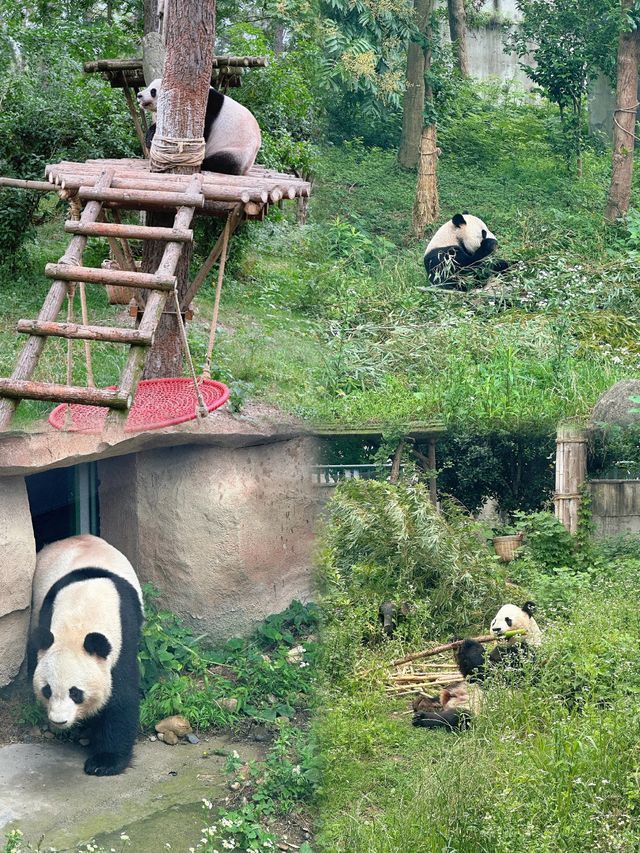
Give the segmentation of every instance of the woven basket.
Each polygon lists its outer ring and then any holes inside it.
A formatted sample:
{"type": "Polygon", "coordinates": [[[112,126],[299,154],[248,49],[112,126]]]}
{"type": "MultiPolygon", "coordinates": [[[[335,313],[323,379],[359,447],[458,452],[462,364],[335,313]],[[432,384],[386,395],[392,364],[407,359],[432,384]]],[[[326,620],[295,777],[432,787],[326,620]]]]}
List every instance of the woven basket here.
{"type": "Polygon", "coordinates": [[[502,561],[507,562],[511,561],[515,558],[517,549],[523,544],[523,533],[513,535],[498,536],[493,539],[494,548],[496,553],[502,561]]]}

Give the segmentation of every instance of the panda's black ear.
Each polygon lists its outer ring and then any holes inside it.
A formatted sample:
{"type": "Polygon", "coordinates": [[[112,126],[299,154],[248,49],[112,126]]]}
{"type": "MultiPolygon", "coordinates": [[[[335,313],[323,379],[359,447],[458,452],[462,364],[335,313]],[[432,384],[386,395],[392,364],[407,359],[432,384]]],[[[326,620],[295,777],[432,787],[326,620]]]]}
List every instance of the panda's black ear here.
{"type": "Polygon", "coordinates": [[[90,654],[101,658],[106,659],[110,653],[112,649],[111,645],[108,640],[103,634],[97,632],[93,632],[86,635],[84,642],[84,649],[90,654]]]}
{"type": "Polygon", "coordinates": [[[468,210],[464,210],[462,213],[463,216],[469,215],[469,211],[468,210]]]}
{"type": "Polygon", "coordinates": [[[37,651],[49,649],[55,640],[50,630],[39,626],[34,631],[31,637],[31,647],[37,651]]]}
{"type": "Polygon", "coordinates": [[[452,218],[452,222],[455,227],[460,227],[466,225],[466,221],[461,213],[456,213],[452,218]]]}
{"type": "Polygon", "coordinates": [[[529,617],[532,617],[534,612],[535,612],[536,606],[535,602],[531,601],[527,601],[521,608],[529,617]]]}

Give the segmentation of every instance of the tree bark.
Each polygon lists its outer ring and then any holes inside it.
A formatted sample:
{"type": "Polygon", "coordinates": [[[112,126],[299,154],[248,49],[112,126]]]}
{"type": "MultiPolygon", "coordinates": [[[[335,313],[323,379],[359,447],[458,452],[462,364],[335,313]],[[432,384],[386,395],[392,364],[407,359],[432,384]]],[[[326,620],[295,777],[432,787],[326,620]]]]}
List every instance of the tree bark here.
{"type": "Polygon", "coordinates": [[[454,47],[458,69],[463,76],[469,76],[469,65],[467,47],[467,37],[466,16],[464,6],[464,0],[447,0],[448,4],[448,12],[450,35],[452,43],[454,47]]]}
{"type": "Polygon", "coordinates": [[[437,161],[439,153],[437,146],[435,124],[431,124],[423,128],[421,139],[420,154],[415,202],[413,210],[412,229],[414,236],[419,240],[423,235],[425,226],[434,222],[439,216],[439,199],[437,183],[437,161]]]}
{"type": "MultiPolygon", "coordinates": [[[[640,56],[640,29],[629,32],[621,32],[618,47],[617,70],[616,107],[614,114],[614,128],[611,182],[605,216],[607,220],[612,222],[628,213],[630,202],[633,167],[636,119],[638,104],[638,64],[640,56]]],[[[622,0],[623,11],[629,11],[634,0],[622,0]]]]}
{"type": "MultiPolygon", "coordinates": [[[[215,0],[165,0],[165,21],[170,22],[166,32],[166,55],[162,90],[158,104],[156,137],[196,139],[202,136],[214,51],[215,27],[215,0]]],[[[162,315],[144,371],[144,378],[179,376],[182,372],[182,349],[174,301],[170,299],[167,312],[162,315]]],[[[185,243],[176,270],[178,294],[181,301],[188,287],[188,274],[193,245],[185,243]]],[[[165,242],[146,241],[144,249],[143,271],[155,271],[164,252],[165,242]]],[[[146,223],[152,226],[173,227],[174,214],[147,212],[146,223]]],[[[182,167],[170,170],[174,173],[189,174],[197,170],[192,167],[182,167]]]]}
{"type": "MultiPolygon", "coordinates": [[[[431,52],[423,43],[412,41],[409,45],[407,55],[406,87],[403,105],[403,117],[402,132],[398,157],[399,164],[405,168],[414,168],[418,165],[421,133],[423,127],[426,92],[425,75],[431,52]]],[[[421,37],[425,39],[432,38],[430,22],[435,0],[414,0],[415,5],[416,25],[421,37]]]]}

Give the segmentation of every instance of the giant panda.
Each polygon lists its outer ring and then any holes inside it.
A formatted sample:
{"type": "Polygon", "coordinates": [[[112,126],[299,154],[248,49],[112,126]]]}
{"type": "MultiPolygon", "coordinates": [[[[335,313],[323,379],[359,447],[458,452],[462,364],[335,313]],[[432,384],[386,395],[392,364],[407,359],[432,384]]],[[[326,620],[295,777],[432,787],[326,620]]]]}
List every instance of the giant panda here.
{"type": "Polygon", "coordinates": [[[33,584],[32,627],[28,652],[28,667],[35,695],[45,706],[50,726],[63,731],[78,723],[87,724],[91,753],[83,766],[87,774],[101,776],[118,775],[129,765],[139,724],[139,672],[137,657],[143,614],[142,591],[134,570],[127,558],[104,540],[91,535],[80,535],[61,540],[46,546],[38,553],[33,584]]]}
{"type": "MultiPolygon", "coordinates": [[[[457,213],[437,230],[428,244],[424,256],[424,264],[432,285],[441,286],[451,283],[456,289],[467,290],[459,277],[461,271],[480,266],[480,262],[493,253],[497,246],[497,240],[483,220],[466,212],[457,213]]],[[[507,261],[498,260],[487,265],[491,272],[501,272],[507,269],[510,265],[507,261]]]]}
{"type": "Polygon", "coordinates": [[[483,684],[492,667],[506,667],[512,671],[520,669],[526,661],[532,659],[542,640],[542,634],[533,616],[535,604],[529,600],[521,607],[511,604],[505,604],[497,612],[491,623],[490,631],[499,641],[486,660],[484,645],[472,639],[465,639],[454,651],[455,660],[464,680],[452,683],[441,691],[438,703],[440,707],[430,707],[427,702],[423,711],[418,703],[414,708],[413,726],[454,730],[467,728],[473,716],[480,712],[483,702],[483,684]],[[525,634],[504,638],[505,633],[517,629],[525,629],[525,634]]]}
{"type": "MultiPolygon", "coordinates": [[[[245,175],[252,168],[261,145],[261,134],[259,125],[252,113],[244,106],[231,98],[210,87],[207,102],[204,128],[205,156],[201,166],[201,170],[233,175],[245,175]]],[[[140,107],[156,113],[158,99],[161,89],[162,80],[158,78],[137,95],[140,107]]],[[[146,142],[150,149],[157,125],[152,124],[147,133],[146,142]]]]}

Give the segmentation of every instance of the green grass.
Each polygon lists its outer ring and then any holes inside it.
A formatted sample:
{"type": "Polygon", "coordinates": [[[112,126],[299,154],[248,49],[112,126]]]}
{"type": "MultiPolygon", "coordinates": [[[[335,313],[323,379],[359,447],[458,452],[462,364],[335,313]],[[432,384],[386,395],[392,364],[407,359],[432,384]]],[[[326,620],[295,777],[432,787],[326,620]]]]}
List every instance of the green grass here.
{"type": "MultiPolygon", "coordinates": [[[[637,284],[637,244],[622,227],[605,226],[602,219],[609,174],[609,155],[592,150],[586,152],[584,176],[578,180],[568,172],[561,154],[557,119],[549,109],[503,90],[487,89],[487,98],[470,97],[462,89],[440,129],[441,155],[439,169],[441,220],[466,208],[484,218],[499,238],[501,255],[516,262],[491,293],[448,294],[429,290],[421,259],[429,233],[417,242],[409,234],[416,174],[399,169],[393,151],[365,148],[358,140],[320,149],[308,226],[297,228],[291,205],[284,215],[274,210],[265,223],[249,223],[234,240],[222,302],[213,373],[236,390],[236,401],[249,397],[272,401],[285,410],[311,419],[350,423],[442,419],[476,428],[511,427],[534,423],[553,428],[560,418],[585,417],[601,393],[619,379],[635,377],[640,367],[640,301],[637,284]]],[[[35,316],[47,285],[40,271],[47,260],[56,260],[64,249],[60,213],[38,230],[38,242],[29,246],[29,264],[17,275],[2,274],[3,314],[0,330],[0,372],[9,373],[19,344],[12,325],[21,316],[35,316]]],[[[200,312],[189,330],[197,365],[203,361],[212,303],[210,282],[196,302],[200,312]]],[[[123,349],[107,345],[95,348],[97,384],[114,383],[123,357],[123,349]]],[[[39,376],[59,380],[64,379],[66,342],[49,343],[39,376]]],[[[96,288],[90,288],[93,320],[112,322],[115,312],[96,288]]],[[[200,230],[197,253],[204,257],[215,236],[211,227],[200,230]]],[[[18,417],[27,421],[50,407],[26,403],[18,417]]],[[[75,380],[83,381],[82,352],[78,346],[75,380]]],[[[107,251],[104,244],[95,250],[97,259],[107,251]]]]}

